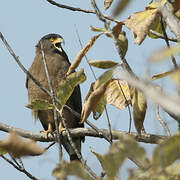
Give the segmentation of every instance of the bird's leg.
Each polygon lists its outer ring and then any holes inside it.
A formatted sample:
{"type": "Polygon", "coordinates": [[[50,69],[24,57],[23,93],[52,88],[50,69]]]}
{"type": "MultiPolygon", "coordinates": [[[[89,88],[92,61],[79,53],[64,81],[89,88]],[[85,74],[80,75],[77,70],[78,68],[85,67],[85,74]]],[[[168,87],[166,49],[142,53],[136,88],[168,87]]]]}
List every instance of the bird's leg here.
{"type": "Polygon", "coordinates": [[[48,134],[53,132],[52,126],[51,123],[48,123],[48,129],[46,130],[42,130],[39,132],[43,132],[46,139],[47,137],[48,139],[48,134]]]}
{"type": "Polygon", "coordinates": [[[62,122],[60,122],[58,127],[59,131],[59,133],[61,133],[67,129],[63,127],[62,122]]]}

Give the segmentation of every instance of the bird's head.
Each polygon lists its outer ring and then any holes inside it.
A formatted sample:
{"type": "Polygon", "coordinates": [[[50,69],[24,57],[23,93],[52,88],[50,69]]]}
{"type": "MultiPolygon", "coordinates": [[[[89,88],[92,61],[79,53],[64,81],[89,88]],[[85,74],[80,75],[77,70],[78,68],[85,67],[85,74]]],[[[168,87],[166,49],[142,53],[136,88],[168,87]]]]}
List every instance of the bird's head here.
{"type": "Polygon", "coordinates": [[[61,46],[62,43],[64,43],[64,41],[62,37],[63,36],[61,36],[57,34],[50,34],[43,36],[38,43],[36,47],[39,48],[43,48],[44,51],[48,50],[49,51],[56,51],[60,53],[64,52],[63,51],[62,47],[61,46]]]}

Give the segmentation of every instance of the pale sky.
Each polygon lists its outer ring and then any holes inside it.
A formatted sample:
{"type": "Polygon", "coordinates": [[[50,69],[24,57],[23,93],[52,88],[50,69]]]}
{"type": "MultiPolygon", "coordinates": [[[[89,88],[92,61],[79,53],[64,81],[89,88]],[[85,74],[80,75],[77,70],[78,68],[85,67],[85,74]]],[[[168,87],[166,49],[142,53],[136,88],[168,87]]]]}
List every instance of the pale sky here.
{"type": "MultiPolygon", "coordinates": [[[[35,46],[41,37],[50,33],[58,33],[64,38],[65,42],[64,48],[71,62],[72,62],[76,55],[81,50],[75,28],[75,24],[79,32],[83,45],[87,44],[95,33],[90,30],[90,26],[99,27],[103,27],[103,23],[99,21],[95,15],[61,9],[51,5],[45,0],[39,0],[23,1],[25,0],[13,1],[7,0],[1,2],[0,11],[0,30],[3,34],[25,67],[29,68],[33,61],[35,54],[35,46]]],[[[39,122],[35,124],[30,112],[24,105],[28,103],[27,92],[25,85],[26,76],[18,66],[0,40],[0,70],[1,90],[0,88],[1,111],[0,122],[16,127],[36,132],[39,132],[42,128],[39,122]]],[[[141,77],[147,72],[149,63],[147,61],[149,55],[159,48],[165,46],[164,40],[153,40],[147,37],[140,47],[134,44],[133,34],[126,28],[125,29],[129,42],[129,47],[126,58],[133,70],[141,77]]],[[[50,150],[43,155],[38,157],[33,157],[23,158],[25,168],[36,177],[44,180],[55,179],[51,173],[58,162],[58,148],[56,144],[50,150]]],[[[99,153],[103,154],[108,151],[109,145],[105,140],[97,138],[86,138],[86,142],[82,145],[82,155],[92,169],[99,175],[101,171],[100,165],[93,154],[91,153],[91,149],[99,153]]],[[[89,59],[102,59],[118,61],[120,60],[112,40],[103,35],[98,39],[93,48],[89,51],[87,55],[89,59]]],[[[127,109],[122,111],[112,106],[107,106],[113,130],[114,129],[119,130],[128,131],[129,121],[129,117],[127,109]]],[[[155,105],[150,101],[147,115],[145,121],[145,128],[148,133],[156,133],[164,135],[164,132],[156,118],[155,113],[155,105]]],[[[0,169],[1,179],[16,179],[20,180],[29,179],[26,175],[18,171],[0,158],[0,169]]],[[[120,20],[124,20],[129,17],[132,13],[144,10],[149,1],[144,1],[134,0],[126,10],[117,18],[120,20]]],[[[84,68],[87,77],[87,81],[81,85],[83,102],[90,85],[94,80],[91,72],[84,58],[79,68],[84,68]]],[[[67,0],[65,1],[56,1],[72,6],[87,9],[91,9],[90,1],[73,1],[67,0]]],[[[170,61],[167,65],[161,64],[151,66],[150,70],[154,73],[163,72],[173,67],[170,61]]],[[[104,114],[97,122],[91,117],[88,119],[99,128],[107,128],[107,119],[104,114]]],[[[121,180],[127,179],[127,168],[136,167],[129,159],[120,171],[121,180]]],[[[176,123],[164,114],[161,115],[166,119],[173,133],[176,128],[176,123]]],[[[154,145],[149,145],[142,143],[142,145],[148,149],[148,154],[151,155],[154,145]]],[[[94,68],[97,77],[104,72],[102,70],[94,68]]],[[[0,131],[0,139],[6,138],[7,134],[0,131]]],[[[112,8],[106,12],[106,14],[111,16],[112,8]]],[[[167,80],[161,80],[159,84],[164,85],[167,80]]],[[[101,9],[103,9],[103,1],[98,4],[101,9]]],[[[40,143],[43,147],[47,147],[48,143],[40,143]]],[[[67,155],[64,151],[64,159],[67,159],[67,155]]],[[[132,124],[132,131],[135,131],[134,124],[132,124]]],[[[69,179],[73,179],[71,176],[69,179]]]]}

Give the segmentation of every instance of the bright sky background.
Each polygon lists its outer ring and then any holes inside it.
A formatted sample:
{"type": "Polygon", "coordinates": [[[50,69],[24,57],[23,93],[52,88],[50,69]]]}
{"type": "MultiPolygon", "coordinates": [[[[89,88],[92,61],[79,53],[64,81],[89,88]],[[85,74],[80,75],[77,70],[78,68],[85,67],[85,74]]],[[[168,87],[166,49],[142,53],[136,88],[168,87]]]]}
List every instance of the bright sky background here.
{"type": "MultiPolygon", "coordinates": [[[[103,24],[97,19],[95,15],[78,12],[73,12],[65,9],[61,9],[51,5],[45,0],[35,0],[27,1],[21,0],[15,1],[7,0],[1,2],[0,11],[0,30],[3,34],[25,67],[29,68],[33,61],[35,54],[35,46],[41,37],[50,33],[57,33],[63,36],[65,40],[65,44],[64,48],[71,62],[72,62],[76,55],[81,50],[75,28],[75,24],[79,32],[83,45],[87,44],[88,42],[95,33],[90,30],[90,25],[97,27],[103,27],[103,24]]],[[[0,80],[1,84],[0,93],[0,102],[1,111],[0,121],[9,125],[31,131],[38,132],[42,129],[41,125],[38,121],[35,125],[30,110],[23,106],[28,103],[27,92],[25,85],[26,76],[18,66],[0,40],[0,80]]],[[[127,32],[129,43],[129,47],[126,58],[133,70],[141,77],[146,73],[149,64],[147,60],[151,53],[166,45],[163,40],[153,40],[147,37],[140,47],[134,44],[133,34],[126,28],[123,30],[127,32]]],[[[58,148],[56,144],[46,153],[39,157],[29,157],[23,159],[25,168],[36,177],[44,180],[54,179],[51,173],[58,161],[58,148]]],[[[96,173],[100,174],[101,170],[100,166],[94,155],[90,151],[91,149],[99,153],[103,154],[108,151],[109,144],[102,139],[94,138],[86,138],[86,142],[82,145],[82,153],[84,158],[88,164],[96,173]]],[[[97,40],[94,46],[87,55],[89,59],[104,59],[113,60],[119,62],[119,56],[111,39],[103,36],[97,40]]],[[[128,131],[129,121],[129,117],[127,109],[121,111],[113,106],[108,106],[108,110],[113,129],[128,131]]],[[[155,113],[155,106],[150,100],[149,109],[145,121],[145,130],[149,133],[165,134],[156,118],[155,113]]],[[[0,169],[1,179],[15,179],[22,180],[29,179],[22,173],[18,171],[0,158],[0,169]]],[[[129,17],[132,13],[143,10],[150,1],[144,1],[134,0],[122,14],[117,19],[124,20],[129,17]]],[[[84,68],[87,76],[87,81],[81,85],[83,101],[91,84],[94,80],[91,72],[84,58],[79,68],[84,68]]],[[[89,1],[78,0],[74,1],[67,0],[65,1],[56,1],[64,4],[87,9],[92,9],[89,1]]],[[[154,73],[163,72],[173,67],[171,62],[166,64],[160,63],[151,66],[150,70],[154,73]]],[[[127,168],[136,167],[128,159],[123,167],[119,172],[121,179],[127,179],[127,168]]],[[[99,128],[107,128],[107,120],[105,114],[97,122],[90,117],[89,120],[99,128]]],[[[166,119],[169,126],[174,133],[176,130],[176,122],[171,120],[169,117],[162,113],[162,117],[166,119]]],[[[150,156],[154,145],[141,144],[147,149],[150,156]]],[[[98,77],[103,71],[99,69],[94,69],[98,77]]],[[[0,139],[5,138],[7,134],[0,131],[0,139]]],[[[103,1],[98,1],[99,6],[103,11],[103,1]]],[[[104,13],[111,15],[115,3],[110,10],[104,13]]],[[[159,81],[161,86],[166,84],[167,78],[165,80],[159,81]]],[[[64,158],[67,159],[67,154],[64,152],[64,158]]],[[[136,131],[133,123],[132,131],[136,131]]],[[[49,144],[43,143],[43,148],[49,144]]],[[[74,179],[72,177],[68,179],[74,179]]]]}

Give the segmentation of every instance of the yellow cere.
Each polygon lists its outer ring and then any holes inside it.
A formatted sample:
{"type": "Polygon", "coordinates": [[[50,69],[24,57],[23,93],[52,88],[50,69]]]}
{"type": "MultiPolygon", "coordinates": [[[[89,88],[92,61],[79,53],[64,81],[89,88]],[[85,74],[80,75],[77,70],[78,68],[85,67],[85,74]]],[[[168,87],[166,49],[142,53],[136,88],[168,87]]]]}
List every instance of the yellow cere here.
{"type": "Polygon", "coordinates": [[[63,39],[59,37],[55,39],[53,39],[53,43],[55,44],[58,43],[62,43],[63,41],[63,39]]]}

